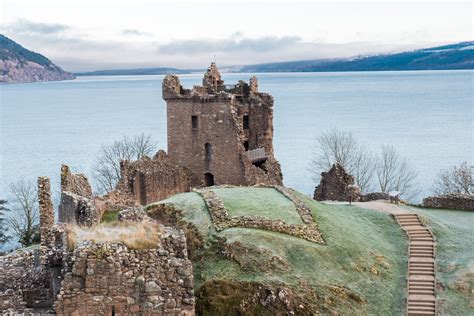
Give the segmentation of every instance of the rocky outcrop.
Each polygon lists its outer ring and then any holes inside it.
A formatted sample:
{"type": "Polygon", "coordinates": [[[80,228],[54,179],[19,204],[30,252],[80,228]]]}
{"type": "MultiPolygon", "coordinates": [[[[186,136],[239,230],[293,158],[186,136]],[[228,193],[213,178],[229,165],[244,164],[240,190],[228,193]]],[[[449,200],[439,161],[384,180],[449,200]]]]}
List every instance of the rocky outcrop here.
{"type": "Polygon", "coordinates": [[[43,81],[47,81],[70,80],[76,78],[73,74],[65,71],[58,66],[54,64],[48,59],[42,55],[28,50],[6,37],[0,34],[0,83],[21,83],[43,81]]]}
{"type": "Polygon", "coordinates": [[[446,194],[448,195],[432,196],[423,199],[423,207],[432,208],[454,209],[459,210],[470,211],[474,211],[474,195],[456,194],[446,194]]]}
{"type": "Polygon", "coordinates": [[[321,201],[326,200],[345,201],[349,201],[351,197],[353,201],[358,201],[360,198],[360,189],[356,186],[354,177],[346,172],[342,165],[336,162],[328,172],[321,173],[321,180],[319,185],[315,189],[313,199],[321,201]]]}

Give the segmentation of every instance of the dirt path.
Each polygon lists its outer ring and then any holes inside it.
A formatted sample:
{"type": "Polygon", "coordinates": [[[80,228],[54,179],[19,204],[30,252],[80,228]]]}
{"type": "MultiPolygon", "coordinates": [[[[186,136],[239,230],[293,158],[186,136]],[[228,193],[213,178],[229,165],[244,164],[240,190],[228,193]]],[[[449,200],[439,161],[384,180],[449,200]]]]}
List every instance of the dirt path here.
{"type": "MultiPolygon", "coordinates": [[[[436,315],[436,294],[435,289],[436,285],[435,266],[435,240],[434,236],[428,227],[424,226],[417,214],[402,206],[390,203],[387,201],[380,200],[368,202],[356,202],[351,204],[359,207],[378,211],[387,214],[392,214],[396,221],[406,233],[409,239],[409,257],[407,293],[407,315],[436,315]]],[[[346,202],[329,202],[324,203],[331,204],[349,204],[346,202]]]]}

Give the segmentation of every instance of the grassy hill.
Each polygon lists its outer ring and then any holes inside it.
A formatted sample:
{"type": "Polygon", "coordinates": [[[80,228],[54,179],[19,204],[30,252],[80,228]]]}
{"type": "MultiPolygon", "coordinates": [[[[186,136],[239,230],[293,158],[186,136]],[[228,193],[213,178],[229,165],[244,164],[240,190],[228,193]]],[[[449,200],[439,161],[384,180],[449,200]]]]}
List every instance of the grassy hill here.
{"type": "MultiPolygon", "coordinates": [[[[177,195],[146,207],[149,215],[166,223],[177,224],[185,229],[194,266],[195,286],[198,314],[205,315],[227,314],[232,315],[262,315],[285,314],[291,309],[297,314],[333,313],[362,315],[371,314],[395,315],[404,314],[407,258],[406,236],[389,216],[355,207],[326,205],[317,202],[299,193],[293,192],[311,211],[314,219],[326,243],[319,244],[285,234],[260,229],[235,227],[217,231],[206,204],[198,193],[192,192],[177,195]]],[[[223,201],[230,216],[256,216],[298,224],[301,220],[292,202],[273,188],[211,188],[223,201]]]]}

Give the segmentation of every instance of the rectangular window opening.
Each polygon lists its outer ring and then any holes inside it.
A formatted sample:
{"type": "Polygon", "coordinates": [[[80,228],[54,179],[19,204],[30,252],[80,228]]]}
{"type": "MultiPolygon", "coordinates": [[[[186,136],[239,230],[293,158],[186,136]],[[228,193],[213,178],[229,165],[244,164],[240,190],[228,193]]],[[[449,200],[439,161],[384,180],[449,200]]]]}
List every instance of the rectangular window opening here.
{"type": "Polygon", "coordinates": [[[244,115],[243,118],[243,128],[245,129],[249,129],[249,117],[248,115],[244,115]]]}
{"type": "Polygon", "coordinates": [[[246,142],[245,140],[243,144],[246,152],[247,151],[249,150],[249,141],[247,140],[246,142]]]}
{"type": "Polygon", "coordinates": [[[198,128],[198,117],[196,115],[192,115],[192,128],[194,129],[198,128]]]}

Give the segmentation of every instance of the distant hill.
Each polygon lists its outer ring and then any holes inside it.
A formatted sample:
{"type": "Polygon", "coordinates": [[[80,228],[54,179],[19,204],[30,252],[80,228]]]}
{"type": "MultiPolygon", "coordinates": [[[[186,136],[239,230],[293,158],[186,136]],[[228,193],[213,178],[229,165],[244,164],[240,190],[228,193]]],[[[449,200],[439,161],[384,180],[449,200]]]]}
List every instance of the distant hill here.
{"type": "Polygon", "coordinates": [[[80,76],[105,76],[128,75],[157,75],[173,73],[174,74],[184,74],[191,73],[191,70],[186,70],[174,68],[159,67],[157,68],[149,68],[127,69],[105,70],[101,70],[89,72],[85,72],[75,73],[75,75],[80,76]]]}
{"type": "Polygon", "coordinates": [[[240,72],[329,72],[352,71],[374,71],[419,70],[437,70],[460,69],[474,69],[474,41],[448,45],[403,52],[382,54],[367,56],[359,56],[351,58],[329,59],[321,59],[297,61],[270,63],[260,64],[244,66],[237,70],[240,72]]]}
{"type": "Polygon", "coordinates": [[[4,35],[0,34],[0,83],[16,83],[25,82],[48,81],[64,80],[75,79],[74,75],[65,71],[53,63],[46,57],[38,53],[29,50],[18,44],[4,35]]]}

